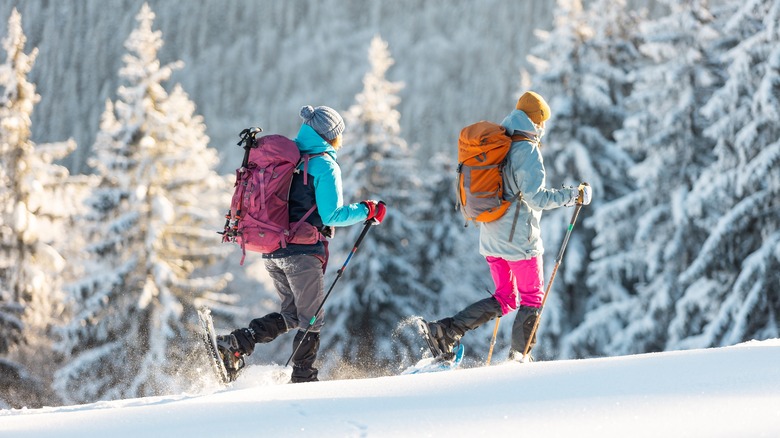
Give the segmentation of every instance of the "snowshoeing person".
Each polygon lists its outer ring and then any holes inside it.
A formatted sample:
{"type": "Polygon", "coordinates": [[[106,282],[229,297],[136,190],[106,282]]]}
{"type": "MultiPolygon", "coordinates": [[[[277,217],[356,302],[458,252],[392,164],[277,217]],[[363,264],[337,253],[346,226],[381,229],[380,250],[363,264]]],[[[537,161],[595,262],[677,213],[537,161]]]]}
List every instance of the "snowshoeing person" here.
{"type": "Polygon", "coordinates": [[[341,172],[337,159],[337,151],[342,147],[342,136],[345,126],[342,117],[334,110],[326,106],[304,106],[300,112],[303,122],[294,141],[300,151],[308,159],[298,165],[298,171],[293,175],[289,195],[289,223],[305,222],[312,225],[317,235],[311,243],[297,243],[293,240],[270,252],[262,254],[265,267],[271,278],[280,299],[280,310],[252,320],[248,326],[217,337],[217,345],[221,355],[239,368],[244,365],[244,357],[252,354],[256,343],[266,343],[291,330],[298,329],[293,343],[291,383],[318,381],[318,370],[314,365],[319,350],[320,332],[324,323],[322,305],[324,297],[324,274],[328,259],[327,239],[333,237],[335,227],[343,227],[367,221],[377,224],[383,220],[386,210],[384,203],[370,200],[349,204],[343,204],[341,172]]]}
{"type": "MultiPolygon", "coordinates": [[[[427,323],[431,338],[443,355],[451,354],[453,348],[467,331],[475,329],[493,319],[517,310],[512,329],[512,337],[509,359],[522,361],[526,344],[535,345],[535,334],[529,339],[539,316],[543,295],[543,245],[540,226],[542,211],[576,204],[589,205],[592,194],[590,186],[584,183],[578,187],[555,189],[545,188],[545,169],[541,152],[541,139],[544,134],[545,125],[551,114],[547,102],[537,93],[528,91],[519,98],[515,109],[508,114],[497,128],[502,135],[510,137],[510,144],[504,160],[502,155],[499,179],[503,181],[501,201],[504,206],[499,216],[483,220],[466,217],[480,223],[480,254],[486,258],[496,290],[490,297],[474,302],[452,316],[427,323]]],[[[463,182],[476,181],[475,173],[461,178],[461,189],[463,182]]],[[[461,133],[461,142],[465,134],[468,127],[461,133]]],[[[527,358],[532,361],[529,348],[527,358]]],[[[489,121],[479,123],[492,125],[489,121]]]]}

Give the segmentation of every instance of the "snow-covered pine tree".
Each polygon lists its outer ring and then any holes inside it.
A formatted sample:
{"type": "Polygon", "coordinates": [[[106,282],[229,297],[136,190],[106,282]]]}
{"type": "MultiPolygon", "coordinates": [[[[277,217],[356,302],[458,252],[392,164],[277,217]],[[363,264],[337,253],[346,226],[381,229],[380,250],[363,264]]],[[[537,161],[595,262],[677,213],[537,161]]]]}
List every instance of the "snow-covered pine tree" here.
{"type": "MultiPolygon", "coordinates": [[[[342,157],[346,199],[372,199],[385,201],[389,210],[384,222],[370,231],[326,305],[327,319],[323,333],[323,347],[344,363],[361,368],[368,374],[375,373],[377,368],[394,363],[416,343],[411,339],[395,336],[402,320],[419,312],[422,304],[431,299],[432,293],[421,284],[417,253],[427,242],[414,218],[419,218],[419,172],[406,143],[400,135],[399,112],[394,108],[401,101],[397,94],[403,84],[386,80],[386,72],[393,62],[386,42],[376,35],[371,42],[369,51],[370,71],[364,76],[364,88],[356,97],[356,102],[345,114],[347,129],[342,157]]],[[[349,229],[340,229],[332,246],[331,267],[339,264],[351,249],[362,227],[355,226],[349,229]]]]}
{"type": "Polygon", "coordinates": [[[766,0],[728,1],[729,9],[721,15],[725,21],[724,30],[731,44],[722,53],[722,67],[728,74],[726,81],[703,107],[702,112],[712,123],[703,133],[715,143],[715,160],[696,180],[687,199],[689,218],[708,235],[694,258],[678,278],[684,294],[676,303],[676,313],[669,326],[668,349],[695,348],[730,345],[747,340],[779,337],[780,288],[780,129],[780,2],[766,0]]]}
{"type": "Polygon", "coordinates": [[[25,38],[22,32],[19,14],[15,9],[9,19],[9,34],[2,42],[7,55],[5,63],[0,67],[0,85],[3,89],[0,119],[0,154],[2,158],[0,169],[2,181],[0,185],[0,196],[3,208],[0,226],[0,311],[0,370],[3,390],[0,394],[4,407],[16,405],[19,394],[12,388],[17,379],[27,384],[34,382],[23,365],[9,359],[9,355],[23,343],[24,324],[22,318],[24,312],[23,297],[29,279],[22,278],[22,269],[17,260],[27,258],[26,254],[33,251],[24,241],[17,225],[17,215],[29,216],[26,206],[19,199],[18,187],[20,182],[18,161],[26,150],[33,147],[27,142],[20,144],[20,140],[29,136],[30,114],[38,99],[33,85],[26,81],[26,75],[32,67],[36,53],[35,48],[29,55],[22,52],[25,38]]]}
{"type": "MultiPolygon", "coordinates": [[[[362,48],[377,30],[405,60],[392,68],[396,78],[413,78],[404,88],[398,109],[403,113],[402,126],[406,140],[423,145],[417,153],[426,161],[437,148],[457,140],[457,127],[468,120],[501,115],[494,104],[507,97],[522,58],[526,52],[534,24],[547,26],[555,2],[490,0],[448,2],[445,7],[435,1],[397,0],[390,2],[329,0],[303,3],[269,0],[238,1],[202,0],[186,3],[158,0],[150,3],[165,34],[164,51],[187,61],[187,69],[175,74],[208,122],[208,131],[213,145],[232,145],[238,126],[245,127],[258,123],[257,112],[262,111],[262,126],[280,133],[294,133],[300,120],[297,116],[300,105],[316,101],[344,110],[351,104],[365,71],[365,53],[362,48]]],[[[88,172],[87,163],[99,124],[103,103],[117,87],[116,71],[121,63],[121,44],[136,22],[132,19],[144,1],[138,0],[86,1],[75,6],[69,1],[0,0],[0,16],[7,17],[15,4],[24,15],[36,18],[29,30],[30,41],[40,41],[41,55],[38,62],[47,65],[33,76],[41,90],[51,90],[35,113],[47,125],[47,132],[34,134],[39,143],[74,136],[80,148],[68,157],[69,168],[76,173],[88,172]]],[[[223,157],[221,172],[231,174],[235,167],[231,148],[218,148],[223,157]]]]}
{"type": "Polygon", "coordinates": [[[627,104],[628,114],[623,129],[617,132],[618,146],[638,159],[629,172],[637,189],[602,206],[591,221],[597,232],[589,275],[594,294],[589,298],[585,320],[566,338],[563,346],[566,357],[628,354],[665,349],[668,325],[674,314],[674,305],[681,294],[677,280],[680,271],[689,264],[703,240],[702,232],[691,225],[686,206],[686,199],[701,170],[711,161],[713,142],[701,135],[707,123],[698,112],[720,79],[712,69],[709,49],[718,35],[712,25],[713,18],[705,1],[699,0],[684,1],[667,1],[668,15],[642,24],[639,50],[645,58],[634,69],[635,81],[627,104]]]}
{"type": "Polygon", "coordinates": [[[65,215],[70,211],[62,206],[70,199],[62,195],[68,191],[68,172],[64,167],[53,164],[53,160],[62,158],[75,149],[74,141],[36,145],[31,140],[31,115],[40,98],[34,85],[27,78],[35,62],[37,49],[24,53],[26,38],[22,30],[21,15],[14,9],[8,21],[8,36],[2,40],[7,59],[0,66],[0,132],[0,196],[2,208],[0,212],[0,356],[0,405],[17,407],[26,406],[35,407],[58,400],[48,390],[50,382],[49,368],[41,365],[57,363],[51,345],[50,329],[63,318],[64,302],[62,283],[66,262],[56,248],[59,237],[66,234],[65,215]]]}
{"type": "Polygon", "coordinates": [[[199,304],[221,299],[218,292],[228,281],[227,276],[191,278],[193,271],[212,262],[223,253],[213,230],[218,207],[229,202],[223,196],[230,193],[223,180],[212,170],[217,164],[216,152],[206,147],[208,140],[202,118],[194,114],[195,106],[178,85],[169,95],[162,85],[181,62],[160,66],[157,54],[163,43],[160,31],[152,31],[153,13],[146,3],[137,16],[138,25],[126,42],[127,54],[120,75],[127,84],[118,89],[119,100],[107,103],[94,149],[95,157],[89,162],[102,180],[89,201],[91,209],[85,220],[91,243],[88,247],[87,275],[72,286],[72,299],[79,306],[72,322],[63,332],[62,350],[70,357],[68,363],[58,371],[56,385],[60,394],[71,403],[152,395],[181,388],[179,384],[188,385],[186,369],[191,368],[187,355],[197,341],[194,311],[199,304]]]}
{"type": "MultiPolygon", "coordinates": [[[[548,136],[542,139],[542,152],[546,158],[547,186],[575,185],[582,181],[588,181],[594,189],[594,202],[583,209],[569,243],[540,327],[540,355],[550,357],[558,355],[562,338],[583,319],[587,310],[586,299],[595,291],[612,286],[586,282],[594,232],[594,222],[588,220],[606,203],[632,191],[632,184],[626,173],[632,162],[631,157],[615,145],[614,132],[620,128],[625,117],[624,101],[632,83],[628,73],[637,57],[632,34],[636,19],[628,12],[624,1],[596,0],[584,9],[580,0],[559,0],[553,30],[549,32],[537,32],[542,42],[532,49],[529,61],[537,69],[531,80],[532,88],[547,98],[552,110],[552,117],[547,126],[548,136]]],[[[571,217],[572,209],[562,208],[545,213],[542,228],[546,252],[545,260],[546,272],[550,271],[571,217]]]]}

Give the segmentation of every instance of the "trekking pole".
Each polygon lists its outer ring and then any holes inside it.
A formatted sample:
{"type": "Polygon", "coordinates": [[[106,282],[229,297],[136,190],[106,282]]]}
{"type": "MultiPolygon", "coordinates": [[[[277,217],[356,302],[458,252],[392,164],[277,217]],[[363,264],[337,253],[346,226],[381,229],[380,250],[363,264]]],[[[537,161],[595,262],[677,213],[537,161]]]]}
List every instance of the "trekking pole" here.
{"type": "Polygon", "coordinates": [[[497,335],[498,330],[501,317],[500,316],[496,318],[496,321],[492,336],[488,354],[486,362],[486,366],[489,366],[491,361],[492,355],[496,341],[497,335]]]}
{"type": "MultiPolygon", "coordinates": [[[[489,345],[489,350],[486,362],[486,366],[490,364],[494,348],[497,338],[497,334],[500,320],[501,316],[499,315],[497,318],[490,344],[489,345]]],[[[489,296],[494,296],[494,294],[490,292],[487,288],[485,291],[489,296]]]]}
{"type": "Polygon", "coordinates": [[[358,248],[371,226],[376,224],[370,219],[365,222],[365,225],[361,233],[355,243],[351,251],[341,268],[337,271],[337,275],[323,299],[317,310],[314,312],[314,316],[312,317],[300,343],[296,347],[291,355],[286,362],[285,367],[289,365],[290,362],[297,352],[303,342],[303,340],[310,331],[317,319],[317,315],[323,307],[325,302],[328,298],[337,282],[341,277],[343,273],[346,269],[348,264],[356,252],[358,248]]]}
{"type": "MultiPolygon", "coordinates": [[[[554,267],[551,274],[551,277],[544,294],[539,311],[539,314],[534,324],[523,351],[523,359],[524,361],[529,351],[531,342],[534,337],[539,325],[544,307],[550,291],[558,269],[562,261],[563,255],[578,216],[583,204],[578,202],[575,207],[574,211],[565,236],[558,254],[556,260],[554,267]]],[[[587,185],[587,183],[583,183],[583,185],[587,185]]]]}

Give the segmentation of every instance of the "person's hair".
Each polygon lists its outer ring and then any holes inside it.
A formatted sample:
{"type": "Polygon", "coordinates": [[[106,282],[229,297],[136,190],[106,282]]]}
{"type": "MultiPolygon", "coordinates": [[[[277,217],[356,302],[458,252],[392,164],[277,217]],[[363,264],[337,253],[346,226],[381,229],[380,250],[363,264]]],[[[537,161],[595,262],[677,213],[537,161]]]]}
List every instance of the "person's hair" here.
{"type": "Polygon", "coordinates": [[[338,136],[331,140],[326,140],[335,150],[339,150],[341,148],[342,144],[342,137],[343,136],[339,135],[338,136]]]}

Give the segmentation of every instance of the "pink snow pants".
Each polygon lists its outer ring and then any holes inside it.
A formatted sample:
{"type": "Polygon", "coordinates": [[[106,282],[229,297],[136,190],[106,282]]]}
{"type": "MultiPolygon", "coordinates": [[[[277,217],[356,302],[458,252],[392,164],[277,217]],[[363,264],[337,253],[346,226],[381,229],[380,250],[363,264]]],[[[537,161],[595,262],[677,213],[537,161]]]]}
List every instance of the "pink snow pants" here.
{"type": "Polygon", "coordinates": [[[494,296],[501,306],[503,315],[515,310],[518,306],[518,294],[520,299],[519,305],[540,308],[543,296],[543,263],[541,257],[535,257],[527,260],[511,261],[488,255],[486,259],[495,285],[495,292],[494,296]]]}

